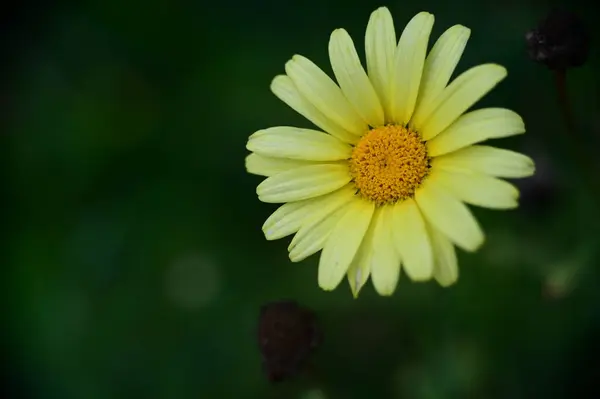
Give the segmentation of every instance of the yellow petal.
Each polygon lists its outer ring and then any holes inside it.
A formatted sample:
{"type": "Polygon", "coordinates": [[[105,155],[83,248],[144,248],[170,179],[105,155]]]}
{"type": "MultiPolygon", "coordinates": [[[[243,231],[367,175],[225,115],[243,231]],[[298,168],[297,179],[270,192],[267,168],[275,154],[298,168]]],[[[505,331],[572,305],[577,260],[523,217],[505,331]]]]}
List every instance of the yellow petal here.
{"type": "Polygon", "coordinates": [[[463,172],[480,173],[496,177],[513,178],[521,178],[531,176],[535,173],[535,166],[533,160],[527,156],[513,151],[487,146],[475,145],[432,159],[432,167],[440,168],[445,170],[463,172]]]}
{"type": "Polygon", "coordinates": [[[393,294],[398,284],[401,266],[401,258],[394,244],[393,229],[393,206],[384,206],[378,213],[374,228],[373,240],[370,246],[369,261],[370,265],[372,282],[377,293],[383,296],[389,296],[393,294]]]}
{"type": "Polygon", "coordinates": [[[422,123],[420,131],[424,140],[430,140],[440,133],[456,120],[468,109],[486,94],[502,80],[505,78],[507,73],[505,68],[499,65],[493,64],[484,64],[472,68],[465,72],[459,76],[443,90],[441,94],[436,98],[435,103],[432,107],[433,110],[430,117],[422,121],[422,123]]]}
{"type": "Polygon", "coordinates": [[[435,178],[446,190],[457,198],[469,204],[488,208],[499,209],[510,209],[518,207],[518,203],[519,193],[518,189],[508,182],[487,175],[476,173],[466,173],[456,172],[436,168],[432,174],[435,178]]]}
{"type": "Polygon", "coordinates": [[[351,177],[347,165],[333,164],[319,164],[300,167],[277,174],[266,179],[258,185],[256,191],[261,201],[269,203],[279,203],[297,201],[315,197],[332,192],[344,186],[351,181],[351,177]]]}
{"type": "Polygon", "coordinates": [[[450,286],[456,282],[459,275],[457,258],[454,246],[446,236],[432,226],[428,224],[428,232],[432,244],[434,256],[434,277],[439,284],[444,287],[450,286]]]}
{"type": "Polygon", "coordinates": [[[355,110],[368,125],[375,126],[380,126],[384,124],[384,116],[382,107],[375,91],[361,64],[360,60],[352,40],[348,33],[343,29],[336,29],[331,35],[329,46],[329,55],[333,71],[340,87],[344,95],[353,106],[355,110]]]}
{"type": "Polygon", "coordinates": [[[439,230],[450,239],[454,243],[467,251],[475,251],[484,243],[484,235],[479,225],[474,217],[467,207],[458,199],[454,196],[446,191],[443,186],[429,176],[415,194],[415,199],[427,222],[439,230]]]}
{"type": "Polygon", "coordinates": [[[390,107],[393,121],[399,124],[405,124],[409,122],[414,110],[419,90],[428,43],[429,38],[434,22],[434,16],[426,12],[421,12],[411,19],[405,28],[399,40],[398,46],[395,55],[392,78],[392,82],[391,103],[390,107]]]}
{"type": "Polygon", "coordinates": [[[287,203],[278,208],[265,222],[262,227],[264,233],[267,240],[273,240],[282,238],[299,230],[302,224],[303,220],[310,216],[315,209],[323,204],[326,195],[306,200],[287,203]]]}
{"type": "Polygon", "coordinates": [[[391,122],[390,100],[391,94],[390,90],[392,73],[396,48],[396,36],[392,17],[390,11],[385,7],[380,7],[371,14],[366,31],[365,40],[365,49],[368,75],[379,98],[384,110],[385,118],[386,122],[391,122]]]}
{"type": "Polygon", "coordinates": [[[328,118],[348,131],[357,135],[362,135],[368,130],[368,126],[355,111],[352,106],[344,96],[341,90],[321,69],[308,59],[299,55],[295,55],[291,60],[286,63],[285,69],[287,74],[292,80],[294,84],[302,95],[328,118]]]}
{"type": "Polygon", "coordinates": [[[352,148],[348,144],[344,143],[333,136],[325,133],[313,130],[290,127],[274,127],[262,130],[251,135],[246,146],[247,149],[261,155],[268,156],[313,161],[334,161],[347,159],[351,156],[352,148]]]}
{"type": "Polygon", "coordinates": [[[428,154],[433,157],[445,154],[479,142],[494,138],[500,138],[525,133],[525,126],[521,117],[511,110],[499,108],[486,108],[467,113],[463,115],[437,136],[427,143],[428,154]]]}
{"type": "Polygon", "coordinates": [[[290,259],[295,262],[302,260],[316,252],[322,248],[326,237],[335,224],[331,221],[334,219],[339,219],[339,215],[335,217],[331,217],[332,214],[341,208],[353,199],[355,195],[355,190],[354,186],[350,184],[338,190],[325,196],[326,200],[320,203],[318,207],[312,208],[310,216],[302,221],[301,226],[288,247],[288,251],[290,251],[290,259]]]}
{"type": "Polygon", "coordinates": [[[425,222],[418,207],[416,202],[412,199],[408,199],[398,203],[394,206],[393,219],[394,226],[393,231],[395,243],[401,257],[405,272],[412,281],[427,281],[432,277],[434,264],[433,259],[432,246],[427,231],[425,222]]]}
{"type": "Polygon", "coordinates": [[[314,223],[303,225],[293,239],[289,249],[289,257],[292,262],[299,262],[314,254],[322,249],[333,230],[347,210],[349,201],[348,201],[322,218],[312,220],[314,223]]]}
{"type": "Polygon", "coordinates": [[[325,290],[334,290],[347,272],[349,266],[358,250],[366,232],[372,217],[374,210],[374,204],[359,198],[356,198],[348,204],[348,209],[338,222],[327,239],[320,258],[318,274],[318,282],[320,287],[325,290]]]}
{"type": "Polygon", "coordinates": [[[368,229],[358,251],[348,269],[347,276],[350,287],[354,298],[358,298],[359,292],[368,280],[371,268],[370,257],[373,252],[372,248],[375,226],[375,220],[380,209],[376,209],[368,229]]]}
{"type": "Polygon", "coordinates": [[[422,125],[422,121],[427,119],[430,115],[436,98],[441,93],[448,83],[463,53],[465,47],[470,35],[470,29],[460,25],[455,25],[444,32],[436,42],[426,59],[423,70],[423,74],[416,107],[411,122],[411,127],[418,129],[422,125]]]}
{"type": "Polygon", "coordinates": [[[381,218],[384,217],[389,217],[389,207],[387,207],[376,208],[362,243],[348,270],[348,282],[354,298],[358,298],[358,294],[367,282],[371,273],[371,269],[376,265],[380,265],[378,279],[383,281],[378,281],[378,286],[382,288],[382,292],[393,292],[395,287],[388,287],[390,280],[385,281],[385,272],[391,268],[385,266],[390,263],[390,257],[385,256],[392,250],[392,257],[400,268],[400,259],[389,239],[391,232],[389,225],[385,225],[381,218]],[[375,239],[376,234],[385,241],[377,244],[375,239]],[[379,247],[380,243],[384,251],[378,251],[379,247]],[[383,260],[384,264],[379,264],[379,262],[383,260]],[[382,234],[386,230],[388,234],[382,234]]]}
{"type": "Polygon", "coordinates": [[[280,75],[275,77],[271,84],[271,90],[276,96],[290,107],[324,131],[347,143],[354,144],[359,140],[359,136],[349,132],[328,118],[305,98],[300,93],[290,78],[286,75],[280,75]]]}
{"type": "Polygon", "coordinates": [[[245,160],[245,164],[247,172],[252,174],[269,177],[282,172],[304,166],[317,164],[315,162],[272,157],[267,157],[252,153],[247,156],[245,160]]]}

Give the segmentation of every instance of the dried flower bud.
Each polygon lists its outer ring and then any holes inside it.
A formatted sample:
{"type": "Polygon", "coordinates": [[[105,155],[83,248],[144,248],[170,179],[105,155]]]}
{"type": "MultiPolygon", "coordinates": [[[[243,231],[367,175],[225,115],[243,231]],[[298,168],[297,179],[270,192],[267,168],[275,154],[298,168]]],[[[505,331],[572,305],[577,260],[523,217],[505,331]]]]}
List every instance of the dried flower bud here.
{"type": "Polygon", "coordinates": [[[582,21],[574,14],[565,10],[553,10],[548,16],[539,23],[537,27],[526,34],[526,39],[529,56],[533,61],[544,64],[549,68],[553,70],[562,70],[583,65],[586,61],[588,56],[590,44],[590,37],[588,32],[582,21]]]}
{"type": "Polygon", "coordinates": [[[295,301],[272,302],[262,306],[260,316],[258,330],[258,341],[265,371],[271,381],[277,382],[290,377],[300,372],[307,363],[309,357],[319,343],[321,338],[314,314],[309,310],[301,308],[295,301]]]}

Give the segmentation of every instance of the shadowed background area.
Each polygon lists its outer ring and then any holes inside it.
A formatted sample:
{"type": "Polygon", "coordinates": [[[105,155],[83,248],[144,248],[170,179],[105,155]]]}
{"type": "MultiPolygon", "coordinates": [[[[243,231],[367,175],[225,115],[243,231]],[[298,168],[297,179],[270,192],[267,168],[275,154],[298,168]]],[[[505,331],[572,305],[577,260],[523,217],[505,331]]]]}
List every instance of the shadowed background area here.
{"type": "MultiPolygon", "coordinates": [[[[3,76],[1,154],[4,194],[2,275],[4,350],[3,388],[9,398],[347,398],[600,398],[598,346],[600,320],[598,199],[582,176],[599,174],[599,162],[583,171],[567,148],[580,144],[565,129],[551,72],[527,58],[524,36],[555,4],[543,0],[465,1],[240,0],[204,2],[155,0],[122,2],[106,1],[15,3],[2,14],[3,76]],[[391,8],[398,33],[415,13],[426,9],[437,17],[432,39],[459,22],[473,31],[457,72],[487,61],[507,66],[509,76],[476,107],[497,106],[514,109],[525,119],[528,134],[492,143],[524,152],[536,160],[538,175],[517,183],[522,190],[522,208],[508,212],[473,209],[487,233],[486,245],[476,254],[459,253],[461,277],[457,285],[444,290],[434,283],[416,284],[403,277],[393,298],[378,297],[369,283],[355,301],[345,281],[334,293],[321,292],[316,283],[317,256],[295,265],[287,259],[288,239],[266,242],[260,226],[276,206],[258,202],[254,188],[262,179],[244,172],[245,142],[254,130],[277,125],[311,126],[269,92],[269,84],[295,52],[307,56],[330,73],[326,47],[332,29],[346,27],[363,57],[364,32],[370,13],[382,4],[391,8]],[[316,313],[324,338],[308,369],[294,378],[272,386],[262,371],[256,333],[260,306],[279,299],[293,299],[316,313]]],[[[578,0],[567,4],[587,22],[593,42],[588,64],[568,72],[567,83],[575,120],[587,149],[599,148],[600,102],[597,7],[578,0]]]]}

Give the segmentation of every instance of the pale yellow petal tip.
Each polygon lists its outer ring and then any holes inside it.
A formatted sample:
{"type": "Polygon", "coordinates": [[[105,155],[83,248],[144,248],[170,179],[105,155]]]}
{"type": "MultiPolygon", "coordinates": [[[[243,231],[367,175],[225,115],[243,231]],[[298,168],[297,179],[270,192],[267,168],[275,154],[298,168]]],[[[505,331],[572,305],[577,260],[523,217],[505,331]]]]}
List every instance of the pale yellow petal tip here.
{"type": "Polygon", "coordinates": [[[463,36],[468,40],[470,37],[471,33],[471,29],[465,26],[460,24],[456,24],[447,29],[445,33],[454,35],[459,36],[463,36]]]}
{"type": "Polygon", "coordinates": [[[341,281],[336,281],[334,276],[326,274],[322,272],[322,262],[323,256],[322,253],[319,262],[318,276],[317,278],[318,282],[318,286],[324,291],[331,291],[335,290],[341,281]]]}
{"type": "Polygon", "coordinates": [[[297,244],[296,240],[296,236],[294,236],[291,241],[287,248],[288,254],[289,252],[290,260],[292,260],[291,257],[292,256],[291,253],[296,246],[297,244]]]}
{"type": "Polygon", "coordinates": [[[259,201],[267,203],[278,203],[269,201],[270,196],[267,192],[265,196],[264,182],[269,179],[266,179],[261,182],[256,188],[256,193],[258,197],[259,201]]]}
{"type": "Polygon", "coordinates": [[[518,200],[515,199],[514,202],[508,205],[503,209],[508,210],[513,210],[518,208],[519,207],[519,203],[518,200]]]}
{"type": "Polygon", "coordinates": [[[433,276],[432,277],[433,270],[432,273],[419,275],[410,275],[408,271],[408,269],[406,269],[406,273],[412,282],[417,283],[422,283],[427,282],[431,280],[433,276]]]}
{"type": "Polygon", "coordinates": [[[352,283],[349,277],[349,284],[352,295],[354,299],[358,299],[359,294],[361,287],[357,287],[353,284],[352,283]]]}
{"type": "Polygon", "coordinates": [[[373,286],[378,295],[386,297],[391,297],[394,293],[397,287],[398,283],[397,281],[393,284],[378,282],[374,281],[376,280],[371,279],[373,284],[373,286]]]}
{"type": "MultiPolygon", "coordinates": [[[[505,112],[505,118],[510,120],[511,127],[511,131],[514,131],[514,134],[522,134],[526,132],[526,128],[525,123],[521,115],[516,112],[512,110],[499,108],[488,108],[488,110],[501,111],[505,112]]],[[[505,77],[507,73],[506,68],[505,70],[505,77]]],[[[479,111],[484,112],[483,109],[479,111]]],[[[491,65],[497,65],[496,63],[491,65]]],[[[504,68],[499,65],[502,68],[504,68]]]]}
{"type": "Polygon", "coordinates": [[[287,249],[288,253],[288,257],[292,263],[297,263],[302,261],[309,257],[309,256],[313,254],[312,251],[309,255],[304,251],[299,251],[297,247],[298,241],[297,243],[297,239],[298,235],[296,233],[292,239],[287,249]]]}
{"type": "Polygon", "coordinates": [[[353,281],[351,276],[348,276],[348,278],[350,289],[354,299],[358,299],[360,291],[361,291],[364,286],[366,282],[367,281],[358,284],[358,285],[353,281]]]}
{"type": "Polygon", "coordinates": [[[264,203],[277,204],[285,202],[283,201],[282,201],[269,195],[261,195],[258,190],[258,186],[256,191],[258,196],[258,200],[264,203]]]}
{"type": "Polygon", "coordinates": [[[482,236],[480,240],[475,247],[475,251],[479,250],[484,245],[486,240],[485,237],[486,236],[482,236]]]}
{"type": "Polygon", "coordinates": [[[378,289],[376,288],[377,293],[381,296],[387,297],[391,297],[394,294],[395,290],[396,287],[390,288],[392,287],[384,287],[386,288],[378,289]]]}
{"type": "Polygon", "coordinates": [[[434,17],[434,15],[426,11],[422,11],[418,13],[417,12],[416,16],[425,17],[434,17]]]}
{"type": "Polygon", "coordinates": [[[256,193],[259,197],[263,194],[264,190],[264,184],[263,186],[264,181],[263,180],[256,188],[256,193]]]}
{"type": "Polygon", "coordinates": [[[376,19],[382,20],[387,19],[393,20],[392,14],[388,8],[384,6],[377,8],[376,10],[371,13],[370,18],[374,23],[376,19]]]}
{"type": "Polygon", "coordinates": [[[470,252],[476,252],[484,245],[485,241],[485,236],[482,235],[477,241],[473,241],[475,242],[468,248],[465,247],[464,249],[470,252]]]}
{"type": "Polygon", "coordinates": [[[307,257],[303,256],[299,256],[293,255],[290,253],[288,257],[292,263],[298,263],[305,259],[307,257]]]}
{"type": "Polygon", "coordinates": [[[338,28],[334,30],[333,30],[330,36],[331,39],[333,39],[337,37],[338,36],[349,36],[348,32],[343,28],[338,28]]]}
{"type": "Polygon", "coordinates": [[[293,55],[291,59],[290,59],[285,63],[284,68],[286,73],[286,77],[290,75],[290,72],[296,63],[297,59],[298,59],[299,55],[293,55]]]}
{"type": "MultiPolygon", "coordinates": [[[[343,275],[339,278],[333,275],[324,275],[320,273],[318,275],[318,284],[321,289],[325,291],[334,291],[339,285],[343,279],[343,275]]],[[[319,264],[319,268],[321,269],[321,264],[319,264]]],[[[322,254],[321,257],[322,260],[322,254]]]]}
{"type": "Polygon", "coordinates": [[[251,165],[253,157],[253,154],[248,154],[245,158],[245,168],[247,173],[255,174],[251,171],[253,170],[251,165]]]}
{"type": "Polygon", "coordinates": [[[304,67],[308,64],[313,64],[309,59],[299,54],[294,54],[291,59],[288,60],[285,64],[285,69],[287,76],[293,75],[294,71],[299,71],[303,70],[303,65],[304,67]]]}
{"type": "Polygon", "coordinates": [[[535,164],[532,163],[529,173],[529,177],[533,176],[536,172],[536,169],[535,164]]]}
{"type": "Polygon", "coordinates": [[[532,158],[526,157],[528,158],[527,165],[527,171],[523,173],[523,177],[530,177],[534,175],[536,171],[536,168],[535,163],[532,158]]]}
{"type": "Polygon", "coordinates": [[[498,75],[498,81],[500,81],[504,79],[507,75],[508,74],[507,69],[503,66],[499,64],[493,63],[484,64],[484,66],[490,70],[490,72],[492,72],[498,75]]]}
{"type": "Polygon", "coordinates": [[[289,78],[288,76],[284,74],[282,74],[275,76],[272,80],[270,86],[271,91],[274,91],[274,87],[282,84],[289,78]]]}
{"type": "Polygon", "coordinates": [[[265,134],[267,129],[262,129],[255,132],[249,136],[248,141],[246,145],[247,150],[249,145],[250,141],[265,134]]]}
{"type": "Polygon", "coordinates": [[[277,236],[275,232],[271,229],[269,228],[272,226],[267,226],[263,225],[262,228],[262,230],[266,240],[271,241],[281,238],[283,238],[278,236],[277,236]]]}
{"type": "Polygon", "coordinates": [[[297,62],[303,62],[307,61],[311,62],[307,58],[302,55],[298,54],[294,54],[290,60],[286,63],[286,65],[290,63],[297,62]]]}
{"type": "Polygon", "coordinates": [[[456,279],[448,281],[442,281],[438,279],[437,281],[439,285],[443,288],[449,288],[453,286],[458,282],[458,278],[456,278],[456,279]]]}
{"type": "Polygon", "coordinates": [[[391,15],[391,13],[388,8],[389,7],[383,6],[382,6],[378,8],[371,14],[382,13],[386,13],[391,15]]]}
{"type": "Polygon", "coordinates": [[[414,20],[418,19],[422,19],[426,20],[422,22],[426,22],[429,24],[433,25],[435,19],[434,15],[426,11],[422,11],[418,13],[411,19],[414,20]]]}
{"type": "Polygon", "coordinates": [[[331,285],[325,282],[323,282],[319,281],[319,286],[323,291],[330,292],[335,290],[336,287],[337,289],[337,284],[335,285],[331,285]]]}

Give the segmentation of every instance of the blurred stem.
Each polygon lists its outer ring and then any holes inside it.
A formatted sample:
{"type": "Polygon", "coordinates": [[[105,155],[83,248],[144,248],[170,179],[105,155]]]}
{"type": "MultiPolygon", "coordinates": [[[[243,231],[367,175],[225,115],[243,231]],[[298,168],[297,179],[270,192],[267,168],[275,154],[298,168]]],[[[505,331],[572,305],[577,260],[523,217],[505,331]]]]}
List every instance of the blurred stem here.
{"type": "Polygon", "coordinates": [[[554,70],[555,81],[558,93],[558,98],[560,107],[567,126],[568,131],[572,134],[575,130],[575,126],[571,106],[568,97],[567,87],[566,80],[566,70],[564,69],[554,70]]]}
{"type": "Polygon", "coordinates": [[[566,70],[560,69],[554,70],[555,82],[557,88],[559,105],[565,122],[568,134],[565,141],[565,148],[569,149],[571,153],[571,157],[578,168],[578,174],[581,175],[594,200],[596,211],[600,210],[600,186],[598,182],[596,170],[596,164],[587,139],[577,128],[568,96],[566,70]]]}

